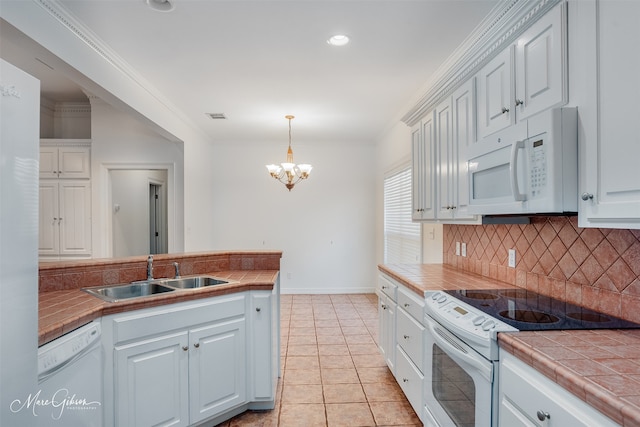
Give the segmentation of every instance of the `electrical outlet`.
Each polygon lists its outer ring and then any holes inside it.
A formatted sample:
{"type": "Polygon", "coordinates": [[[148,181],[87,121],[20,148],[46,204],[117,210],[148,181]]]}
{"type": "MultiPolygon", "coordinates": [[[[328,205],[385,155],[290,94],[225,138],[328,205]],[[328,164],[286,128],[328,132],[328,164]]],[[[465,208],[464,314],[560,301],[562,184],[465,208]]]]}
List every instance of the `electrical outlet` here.
{"type": "Polygon", "coordinates": [[[461,255],[464,257],[468,256],[467,255],[467,245],[466,243],[462,243],[461,246],[461,255]]]}
{"type": "Polygon", "coordinates": [[[460,254],[461,250],[460,245],[461,247],[460,242],[456,242],[455,247],[455,254],[456,256],[460,256],[460,254]]]}
{"type": "Polygon", "coordinates": [[[514,268],[515,268],[516,264],[516,250],[514,249],[509,249],[508,252],[508,266],[514,268]]]}

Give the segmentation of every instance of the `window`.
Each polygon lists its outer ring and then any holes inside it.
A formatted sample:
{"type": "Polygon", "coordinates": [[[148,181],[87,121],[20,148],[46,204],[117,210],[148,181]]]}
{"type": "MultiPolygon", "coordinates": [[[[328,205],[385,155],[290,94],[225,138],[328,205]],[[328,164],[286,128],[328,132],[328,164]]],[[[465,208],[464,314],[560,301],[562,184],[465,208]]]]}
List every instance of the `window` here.
{"type": "Polygon", "coordinates": [[[384,180],[384,263],[421,263],[421,224],[412,222],[412,172],[410,166],[406,166],[389,174],[384,180]]]}

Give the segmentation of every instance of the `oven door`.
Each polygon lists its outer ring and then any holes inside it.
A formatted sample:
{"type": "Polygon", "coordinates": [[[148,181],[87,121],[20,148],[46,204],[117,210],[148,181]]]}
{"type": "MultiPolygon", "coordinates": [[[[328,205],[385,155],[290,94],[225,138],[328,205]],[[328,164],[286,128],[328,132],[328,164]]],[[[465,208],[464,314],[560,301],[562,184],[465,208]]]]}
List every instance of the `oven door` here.
{"type": "Polygon", "coordinates": [[[493,394],[494,365],[426,314],[425,319],[426,330],[425,335],[425,395],[424,422],[426,427],[491,427],[494,401],[493,394]]]}

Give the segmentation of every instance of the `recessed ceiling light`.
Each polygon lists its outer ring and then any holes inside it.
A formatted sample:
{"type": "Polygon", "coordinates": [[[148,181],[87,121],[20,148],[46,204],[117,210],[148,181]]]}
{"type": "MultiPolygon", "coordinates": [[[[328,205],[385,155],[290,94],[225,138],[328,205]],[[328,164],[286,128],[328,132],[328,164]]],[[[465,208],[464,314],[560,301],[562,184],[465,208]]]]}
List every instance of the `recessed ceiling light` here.
{"type": "Polygon", "coordinates": [[[170,0],[146,0],[146,2],[151,9],[158,11],[165,12],[169,12],[173,10],[174,9],[174,5],[172,4],[170,0]]]}
{"type": "Polygon", "coordinates": [[[349,43],[349,37],[345,35],[334,35],[327,40],[327,43],[333,46],[343,46],[349,43]]]}

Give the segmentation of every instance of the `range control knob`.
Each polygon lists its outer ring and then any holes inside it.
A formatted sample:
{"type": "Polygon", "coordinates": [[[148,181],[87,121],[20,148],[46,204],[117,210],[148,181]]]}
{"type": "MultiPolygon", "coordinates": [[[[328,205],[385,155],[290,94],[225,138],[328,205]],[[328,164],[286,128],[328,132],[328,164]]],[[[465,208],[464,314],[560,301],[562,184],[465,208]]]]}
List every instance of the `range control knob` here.
{"type": "Polygon", "coordinates": [[[473,324],[476,326],[480,326],[485,320],[485,317],[481,315],[479,315],[473,320],[473,324]]]}
{"type": "Polygon", "coordinates": [[[482,329],[485,331],[489,331],[489,330],[494,328],[495,326],[495,322],[492,320],[488,320],[482,324],[482,329]]]}
{"type": "Polygon", "coordinates": [[[432,300],[435,300],[433,301],[437,300],[440,295],[440,294],[441,293],[437,292],[435,293],[431,296],[432,300]]]}
{"type": "Polygon", "coordinates": [[[442,295],[438,298],[437,302],[440,303],[444,303],[447,299],[448,298],[444,295],[442,295]]]}

